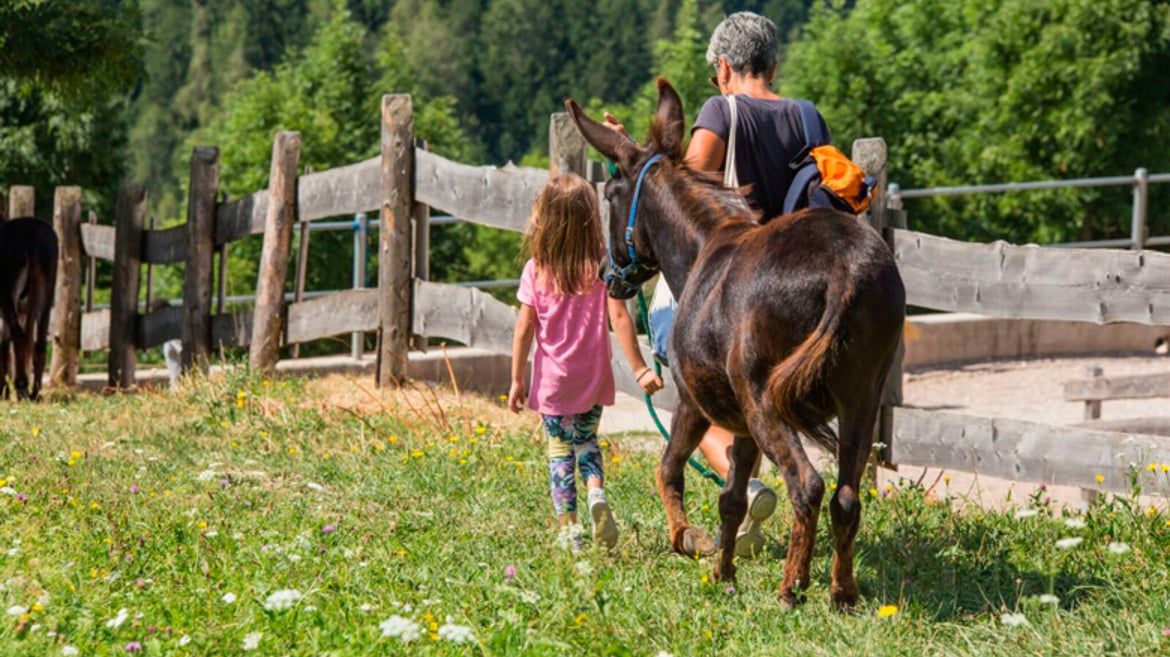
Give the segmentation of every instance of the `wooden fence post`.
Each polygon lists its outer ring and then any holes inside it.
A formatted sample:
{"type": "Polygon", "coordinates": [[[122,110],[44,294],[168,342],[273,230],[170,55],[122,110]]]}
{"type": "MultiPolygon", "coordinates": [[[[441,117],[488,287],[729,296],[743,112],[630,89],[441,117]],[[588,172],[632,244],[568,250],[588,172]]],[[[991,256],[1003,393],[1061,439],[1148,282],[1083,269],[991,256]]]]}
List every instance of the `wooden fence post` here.
{"type": "Polygon", "coordinates": [[[567,112],[560,112],[551,114],[549,130],[549,171],[550,179],[562,174],[573,173],[582,176],[586,176],[587,158],[587,144],[567,112]]]}
{"type": "Polygon", "coordinates": [[[407,357],[412,326],[411,303],[413,284],[411,277],[411,222],[414,200],[414,150],[412,97],[406,94],[383,95],[381,142],[382,192],[379,238],[379,319],[376,382],[379,387],[398,385],[406,379],[407,357]]]}
{"type": "MultiPolygon", "coordinates": [[[[412,267],[412,278],[420,280],[429,280],[429,257],[431,222],[430,224],[431,207],[425,203],[415,202],[412,220],[412,242],[413,246],[412,267]]],[[[415,350],[427,352],[427,337],[419,335],[412,335],[411,347],[415,350]]],[[[420,139],[416,141],[416,148],[423,151],[427,150],[427,141],[420,139]]],[[[414,311],[412,306],[412,318],[414,311]]]]}
{"type": "Polygon", "coordinates": [[[81,222],[81,188],[73,186],[55,188],[53,221],[59,242],[59,251],[52,321],[53,350],[50,365],[50,386],[72,387],[76,384],[80,352],[82,262],[80,228],[81,222]]]}
{"type": "Polygon", "coordinates": [[[256,295],[249,357],[251,368],[266,375],[274,373],[279,356],[284,305],[284,290],[286,282],[292,229],[297,213],[297,173],[301,144],[301,134],[296,132],[278,132],[274,140],[269,182],[264,235],[256,295]]]}
{"type": "MultiPolygon", "coordinates": [[[[886,189],[888,174],[888,153],[886,144],[882,138],[855,139],[852,146],[852,159],[875,181],[870,201],[868,221],[884,237],[892,252],[894,248],[891,217],[895,214],[886,210],[886,189]]],[[[879,461],[893,468],[893,407],[902,403],[902,363],[904,351],[904,338],[900,338],[895,358],[887,377],[879,419],[876,440],[885,446],[880,449],[879,461]]]]}
{"type": "Polygon", "coordinates": [[[146,211],[146,191],[142,184],[126,183],[119,188],[115,214],[115,257],[110,309],[108,379],[110,387],[127,388],[135,385],[138,301],[139,297],[141,255],[143,240],[143,229],[146,211]]]}
{"type": "Polygon", "coordinates": [[[35,189],[31,186],[19,185],[11,186],[8,202],[8,218],[12,219],[26,217],[30,217],[34,216],[35,206],[35,189]]]}
{"type": "Polygon", "coordinates": [[[212,354],[211,321],[212,268],[215,243],[216,200],[218,191],[218,148],[202,146],[192,149],[187,216],[187,254],[183,292],[181,333],[183,371],[189,371],[194,367],[206,373],[212,354]]]}

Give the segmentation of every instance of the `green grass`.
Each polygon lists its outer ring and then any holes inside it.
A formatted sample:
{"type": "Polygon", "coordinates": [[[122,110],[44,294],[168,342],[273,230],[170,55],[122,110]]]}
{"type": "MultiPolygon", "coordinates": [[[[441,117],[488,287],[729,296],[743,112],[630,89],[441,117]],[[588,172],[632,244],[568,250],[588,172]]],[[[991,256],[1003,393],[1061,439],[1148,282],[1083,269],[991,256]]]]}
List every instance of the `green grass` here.
{"type": "MultiPolygon", "coordinates": [[[[825,655],[1129,655],[1170,654],[1170,590],[1167,517],[1118,498],[1100,498],[1084,516],[1085,529],[1069,528],[1035,496],[1039,516],[1018,519],[1012,512],[955,511],[910,484],[885,495],[867,494],[857,560],[863,601],[852,615],[829,609],[827,517],[823,517],[807,605],[783,610],[775,596],[787,537],[787,504],[770,524],[771,555],[741,564],[735,589],[707,580],[712,564],[675,557],[667,548],[663,514],[652,485],[653,455],[631,448],[635,437],[613,437],[607,449],[610,497],[624,533],[613,553],[591,550],[576,557],[556,550],[541,439],[531,416],[513,420],[495,400],[418,393],[377,398],[348,380],[264,382],[238,374],[225,380],[192,382],[183,392],[57,398],[38,405],[0,404],[0,478],[19,496],[0,494],[0,605],[30,609],[0,618],[0,655],[57,655],[68,644],[84,655],[123,655],[131,642],[142,643],[144,655],[239,655],[246,634],[262,633],[255,655],[479,654],[494,655],[825,655]],[[412,646],[382,635],[379,624],[396,613],[420,625],[423,636],[412,646]],[[474,631],[475,643],[459,645],[432,636],[447,618],[474,631]],[[293,588],[305,597],[286,611],[264,609],[269,594],[293,588]],[[1053,543],[1062,536],[1083,536],[1080,546],[1059,551],[1053,543]],[[1004,613],[1022,613],[1029,625],[1011,628],[1000,620],[1004,613]],[[1111,541],[1125,541],[1131,550],[1117,555],[1106,548],[1111,541]],[[1055,607],[1037,601],[1044,592],[1060,597],[1055,607]],[[122,608],[128,611],[123,625],[106,625],[122,608]],[[897,605],[896,615],[879,618],[882,605],[897,605]]],[[[711,530],[716,525],[716,488],[688,474],[688,504],[694,521],[711,530]]]]}

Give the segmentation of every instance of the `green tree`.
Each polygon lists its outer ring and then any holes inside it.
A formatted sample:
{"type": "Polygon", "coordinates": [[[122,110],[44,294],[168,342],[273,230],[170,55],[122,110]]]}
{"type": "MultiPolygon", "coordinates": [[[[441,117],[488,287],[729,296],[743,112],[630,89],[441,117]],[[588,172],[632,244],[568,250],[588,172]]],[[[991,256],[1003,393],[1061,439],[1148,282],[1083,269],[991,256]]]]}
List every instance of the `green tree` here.
{"type": "MultiPolygon", "coordinates": [[[[786,93],[816,101],[840,145],[857,137],[879,135],[889,143],[891,180],[912,187],[1126,174],[1139,165],[1162,170],[1170,166],[1170,2],[1141,0],[1056,0],[1046,3],[970,0],[942,4],[925,0],[862,0],[851,10],[824,8],[815,10],[802,40],[793,46],[782,77],[786,93]]],[[[1129,195],[1118,190],[1081,189],[1036,193],[917,201],[907,207],[912,227],[959,238],[1047,242],[1128,234],[1129,195]]]]}

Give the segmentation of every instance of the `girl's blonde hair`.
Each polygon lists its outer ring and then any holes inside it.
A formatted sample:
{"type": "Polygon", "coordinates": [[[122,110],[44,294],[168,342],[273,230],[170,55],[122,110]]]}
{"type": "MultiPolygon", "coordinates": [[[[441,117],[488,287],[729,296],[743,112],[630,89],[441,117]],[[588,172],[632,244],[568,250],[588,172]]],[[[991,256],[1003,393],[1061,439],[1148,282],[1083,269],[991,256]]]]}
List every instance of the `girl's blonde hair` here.
{"type": "Polygon", "coordinates": [[[601,264],[606,252],[602,232],[599,207],[594,188],[584,179],[574,174],[565,174],[550,180],[541,191],[534,204],[523,245],[536,264],[538,279],[551,286],[558,295],[573,295],[587,292],[591,282],[598,278],[601,264]]]}

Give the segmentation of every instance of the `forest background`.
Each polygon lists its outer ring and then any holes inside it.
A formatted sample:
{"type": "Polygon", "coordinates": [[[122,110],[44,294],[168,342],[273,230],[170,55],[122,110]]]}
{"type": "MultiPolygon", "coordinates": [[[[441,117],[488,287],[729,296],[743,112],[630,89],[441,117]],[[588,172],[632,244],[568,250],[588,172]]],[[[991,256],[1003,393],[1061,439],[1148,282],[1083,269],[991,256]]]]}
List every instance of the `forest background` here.
{"type": "MultiPolygon", "coordinates": [[[[377,155],[379,99],[384,92],[414,94],[416,135],[445,157],[472,163],[545,165],[548,117],[570,96],[626,119],[636,136],[643,133],[654,102],[653,77],[664,74],[680,89],[690,118],[711,93],[704,55],[711,30],[726,13],[751,9],[775,21],[782,50],[776,90],[816,101],[843,150],[859,136],[884,136],[891,150],[890,179],[908,187],[1130,174],[1138,166],[1170,172],[1170,0],[955,0],[863,0],[825,3],[808,0],[384,0],[85,0],[12,0],[0,5],[0,185],[35,184],[39,213],[47,216],[54,184],[82,185],[86,203],[108,224],[117,185],[126,180],[144,182],[159,227],[183,222],[186,174],[192,146],[210,144],[221,149],[221,189],[234,199],[266,186],[272,136],[277,129],[302,131],[301,169],[318,171],[377,155]]],[[[956,238],[1041,243],[1129,235],[1130,192],[1125,187],[908,202],[911,228],[956,238]]],[[[431,262],[435,279],[455,281],[516,277],[520,264],[517,236],[462,223],[433,229],[431,262]]],[[[309,290],[349,287],[352,237],[347,233],[319,233],[311,240],[309,290]]],[[[246,294],[254,288],[258,238],[232,248],[229,283],[232,294],[246,294]]],[[[1155,185],[1150,204],[1152,233],[1170,234],[1170,188],[1155,185]]],[[[174,296],[181,287],[181,267],[165,267],[156,276],[159,295],[174,296]]]]}

